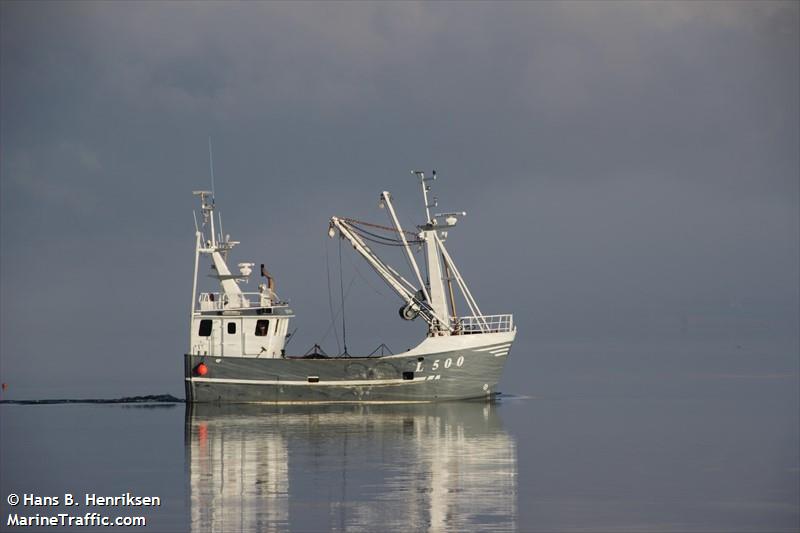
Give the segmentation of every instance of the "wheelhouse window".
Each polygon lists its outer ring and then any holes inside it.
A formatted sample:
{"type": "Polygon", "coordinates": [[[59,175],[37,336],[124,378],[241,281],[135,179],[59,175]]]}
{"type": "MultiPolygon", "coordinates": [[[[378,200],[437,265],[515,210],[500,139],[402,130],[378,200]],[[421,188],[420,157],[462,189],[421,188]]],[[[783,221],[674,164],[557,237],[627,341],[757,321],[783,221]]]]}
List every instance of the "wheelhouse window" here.
{"type": "Polygon", "coordinates": [[[269,320],[258,320],[256,324],[255,332],[255,336],[266,336],[268,333],[269,324],[269,320]]]}
{"type": "Polygon", "coordinates": [[[202,337],[210,337],[212,330],[212,320],[205,319],[200,321],[199,330],[198,335],[202,337]]]}
{"type": "Polygon", "coordinates": [[[228,334],[235,334],[236,332],[236,323],[234,322],[228,322],[227,326],[227,330],[228,334]]]}

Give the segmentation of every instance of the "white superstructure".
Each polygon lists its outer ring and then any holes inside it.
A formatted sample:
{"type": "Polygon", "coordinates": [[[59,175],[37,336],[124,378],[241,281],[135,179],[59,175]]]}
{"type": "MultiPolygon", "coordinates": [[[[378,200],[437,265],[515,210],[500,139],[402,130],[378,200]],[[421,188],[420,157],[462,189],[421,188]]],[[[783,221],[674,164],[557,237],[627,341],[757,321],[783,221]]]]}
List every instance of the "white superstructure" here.
{"type": "Polygon", "coordinates": [[[239,274],[232,274],[227,264],[227,253],[240,242],[231,240],[229,235],[224,238],[216,233],[217,226],[213,194],[209,191],[193,191],[194,195],[199,197],[201,203],[202,225],[196,226],[196,238],[190,336],[190,354],[224,357],[278,358],[282,356],[290,319],[294,316],[287,303],[280,300],[275,293],[273,279],[261,264],[261,274],[266,280],[258,285],[258,292],[243,292],[239,284],[248,280],[252,273],[254,263],[243,262],[238,264],[239,274]],[[197,292],[200,261],[201,256],[209,256],[212,270],[211,277],[219,281],[220,288],[219,292],[197,292]]]}

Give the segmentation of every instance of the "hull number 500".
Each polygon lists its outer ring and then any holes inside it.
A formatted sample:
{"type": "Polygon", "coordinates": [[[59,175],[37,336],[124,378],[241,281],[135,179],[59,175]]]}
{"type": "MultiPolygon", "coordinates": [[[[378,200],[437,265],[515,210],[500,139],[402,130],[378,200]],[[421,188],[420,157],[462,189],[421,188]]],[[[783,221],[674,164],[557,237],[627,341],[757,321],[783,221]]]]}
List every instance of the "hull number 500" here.
{"type": "MultiPolygon", "coordinates": [[[[444,361],[442,366],[446,369],[451,368],[453,364],[453,358],[448,358],[444,360],[444,361]]],[[[459,356],[455,361],[455,367],[462,367],[464,363],[464,356],[459,356]]],[[[437,371],[440,367],[440,359],[435,359],[432,365],[431,371],[437,371]]],[[[424,372],[423,361],[418,361],[414,372],[424,372]]]]}

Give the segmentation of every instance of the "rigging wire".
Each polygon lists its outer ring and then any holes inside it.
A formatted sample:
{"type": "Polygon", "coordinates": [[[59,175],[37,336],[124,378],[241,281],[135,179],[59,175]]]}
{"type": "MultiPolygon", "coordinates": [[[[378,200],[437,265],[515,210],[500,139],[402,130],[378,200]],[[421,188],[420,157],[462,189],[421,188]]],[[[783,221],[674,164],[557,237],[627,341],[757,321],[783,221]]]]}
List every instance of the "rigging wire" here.
{"type": "MultiPolygon", "coordinates": [[[[405,245],[401,240],[383,236],[359,227],[359,224],[361,224],[396,234],[400,232],[395,228],[344,217],[340,217],[340,220],[344,221],[351,230],[362,239],[379,245],[404,247],[405,245]]],[[[424,242],[418,235],[402,229],[402,233],[411,237],[406,239],[407,243],[411,245],[419,245],[424,242]]],[[[373,265],[370,265],[387,287],[394,291],[394,288],[373,265]]],[[[361,273],[355,265],[353,265],[358,275],[377,293],[383,295],[380,291],[371,286],[369,282],[361,273]]],[[[408,258],[404,254],[404,259],[409,269],[414,269],[408,258]]],[[[419,246],[411,252],[417,253],[421,251],[421,247],[419,246]]]]}
{"type": "MultiPolygon", "coordinates": [[[[400,234],[397,229],[381,225],[344,217],[341,219],[345,222],[361,237],[374,243],[392,246],[404,246],[403,241],[395,237],[388,237],[368,230],[361,226],[375,228],[387,232],[395,234],[400,234]]],[[[402,233],[407,236],[406,241],[410,244],[420,244],[423,242],[416,233],[403,230],[402,233]]]]}
{"type": "Polygon", "coordinates": [[[405,245],[399,241],[393,241],[387,242],[383,241],[373,238],[367,236],[355,230],[355,232],[358,236],[365,240],[379,245],[399,247],[403,247],[405,245]]]}
{"type": "MultiPolygon", "coordinates": [[[[325,243],[325,254],[327,275],[328,293],[329,307],[331,318],[331,325],[335,322],[336,318],[334,313],[331,284],[330,274],[329,257],[327,241],[325,243]]],[[[339,352],[341,347],[339,342],[338,333],[335,328],[333,328],[337,346],[337,352],[339,352]]],[[[324,340],[331,328],[330,327],[326,333],[321,342],[324,340]]]]}
{"type": "MultiPolygon", "coordinates": [[[[385,298],[391,297],[378,289],[379,288],[374,287],[367,277],[361,272],[354,261],[347,254],[348,261],[353,268],[356,273],[365,283],[372,291],[381,296],[385,298]]],[[[380,276],[378,277],[385,282],[380,276]]]]}
{"type": "MultiPolygon", "coordinates": [[[[341,221],[342,220],[352,225],[355,224],[367,226],[386,231],[394,233],[398,233],[397,229],[392,227],[386,226],[345,217],[341,217],[341,221]]],[[[410,237],[417,238],[417,235],[409,231],[403,230],[403,233],[410,237]]]]}
{"type": "MultiPolygon", "coordinates": [[[[368,235],[374,238],[389,242],[390,243],[398,243],[402,244],[402,240],[391,237],[387,237],[364,229],[356,225],[350,225],[361,235],[368,235]]],[[[413,244],[417,244],[423,242],[415,237],[414,239],[407,239],[406,241],[413,244]]]]}
{"type": "MultiPolygon", "coordinates": [[[[369,241],[380,245],[393,246],[404,246],[402,240],[385,237],[362,229],[351,225],[352,231],[362,238],[369,241]]],[[[419,244],[421,241],[410,241],[411,244],[419,244]]]]}
{"type": "MultiPolygon", "coordinates": [[[[333,320],[329,323],[328,327],[325,331],[319,343],[322,344],[327,338],[331,331],[336,331],[338,324],[339,312],[337,311],[334,316],[333,320]]],[[[345,291],[345,299],[348,297],[355,282],[357,276],[353,275],[347,289],[345,291]]]]}
{"type": "Polygon", "coordinates": [[[339,263],[340,283],[341,305],[342,326],[343,338],[343,344],[344,350],[342,355],[349,356],[346,341],[346,329],[345,310],[344,303],[345,305],[344,294],[343,281],[342,258],[342,238],[339,241],[339,263]]]}
{"type": "MultiPolygon", "coordinates": [[[[409,245],[407,248],[409,254],[402,254],[405,261],[410,271],[416,271],[415,267],[412,263],[412,259],[410,256],[412,255],[413,251],[409,245]]],[[[416,239],[413,243],[417,244],[424,242],[418,239],[418,236],[407,231],[403,230],[403,234],[410,234],[416,239]]],[[[400,245],[404,247],[407,246],[401,241],[399,241],[400,245]]],[[[393,232],[400,233],[396,228],[393,232]]],[[[424,286],[420,288],[424,291],[425,287],[424,286]]],[[[409,243],[409,238],[405,240],[409,243]]],[[[373,224],[372,224],[374,226],[378,226],[373,224]]]]}

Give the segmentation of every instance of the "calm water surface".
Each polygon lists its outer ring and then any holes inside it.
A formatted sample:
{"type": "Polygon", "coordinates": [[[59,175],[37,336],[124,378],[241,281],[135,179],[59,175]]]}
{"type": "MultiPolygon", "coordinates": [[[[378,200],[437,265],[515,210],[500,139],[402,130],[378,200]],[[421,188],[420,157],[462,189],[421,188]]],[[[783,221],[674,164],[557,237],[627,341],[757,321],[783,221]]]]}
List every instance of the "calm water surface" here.
{"type": "MultiPolygon", "coordinates": [[[[82,405],[2,405],[0,410],[3,531],[10,508],[5,500],[9,493],[50,495],[94,493],[113,496],[124,492],[161,497],[162,507],[141,512],[122,508],[120,514],[148,516],[148,531],[309,531],[332,530],[375,531],[797,531],[800,526],[797,391],[795,380],[771,376],[720,379],[714,387],[688,382],[678,391],[651,387],[649,392],[619,388],[619,394],[550,394],[538,397],[511,397],[496,403],[457,403],[433,405],[233,407],[82,405]]],[[[27,509],[16,507],[15,512],[54,514],[65,508],[27,509]]]]}

